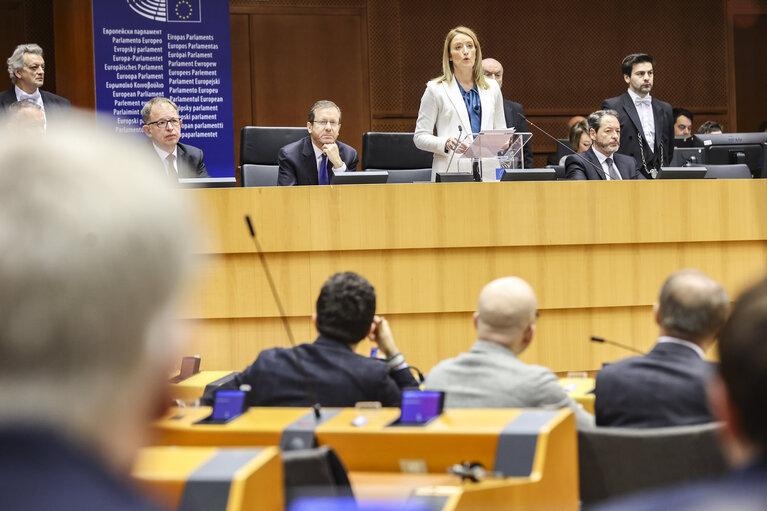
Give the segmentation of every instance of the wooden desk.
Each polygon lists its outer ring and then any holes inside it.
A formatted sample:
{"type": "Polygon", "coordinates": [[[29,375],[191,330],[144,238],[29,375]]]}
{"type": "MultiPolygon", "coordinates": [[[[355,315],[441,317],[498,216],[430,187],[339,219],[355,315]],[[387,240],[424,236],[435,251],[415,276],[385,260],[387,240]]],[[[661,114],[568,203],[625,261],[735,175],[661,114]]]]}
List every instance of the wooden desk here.
{"type": "Polygon", "coordinates": [[[207,385],[232,373],[232,371],[202,371],[180,382],[171,384],[170,387],[170,398],[188,402],[190,402],[200,398],[203,394],[207,385]]]}
{"type": "MultiPolygon", "coordinates": [[[[697,267],[723,283],[732,297],[765,270],[767,229],[767,180],[701,180],[693,181],[473,183],[183,190],[203,218],[210,236],[199,249],[199,282],[189,290],[185,311],[193,338],[188,352],[201,353],[207,369],[245,368],[263,348],[289,345],[243,217],[250,214],[298,342],[313,341],[315,334],[309,320],[321,285],[332,272],[352,270],[366,276],[377,289],[379,311],[390,320],[397,342],[412,364],[427,372],[434,364],[468,349],[475,339],[471,318],[481,286],[500,276],[517,275],[527,280],[537,292],[540,316],[534,342],[521,358],[557,371],[598,369],[602,363],[627,356],[618,348],[590,343],[589,335],[600,335],[647,351],[655,341],[657,330],[652,319],[652,305],[666,276],[683,267],[697,267]]],[[[368,352],[369,344],[363,341],[359,351],[368,352]]]]}
{"type": "Polygon", "coordinates": [[[570,397],[583,406],[584,409],[590,413],[594,414],[594,408],[595,394],[592,392],[595,387],[595,378],[560,378],[558,383],[563,387],[570,397]]]}

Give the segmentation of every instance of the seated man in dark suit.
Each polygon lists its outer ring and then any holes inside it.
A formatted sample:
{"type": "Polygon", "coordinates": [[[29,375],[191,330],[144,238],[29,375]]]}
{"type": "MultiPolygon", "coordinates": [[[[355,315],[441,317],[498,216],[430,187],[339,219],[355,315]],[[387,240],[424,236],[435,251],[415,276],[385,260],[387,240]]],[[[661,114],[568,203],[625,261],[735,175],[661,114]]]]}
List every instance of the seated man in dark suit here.
{"type": "Polygon", "coordinates": [[[654,81],[654,59],[648,54],[632,54],[624,58],[621,65],[624,80],[629,87],[624,94],[603,101],[602,109],[610,109],[618,112],[621,130],[620,153],[634,158],[644,176],[649,179],[655,179],[661,166],[668,166],[673,156],[674,144],[674,122],[671,105],[650,95],[654,81]]]}
{"type": "Polygon", "coordinates": [[[141,130],[151,139],[153,148],[160,160],[166,174],[171,182],[177,182],[179,178],[210,178],[205,165],[203,151],[196,147],[179,142],[183,122],[180,118],[177,105],[171,100],[161,97],[156,97],[149,100],[143,107],[141,112],[144,125],[141,130]]]}
{"type": "Polygon", "coordinates": [[[647,355],[625,359],[605,366],[597,375],[595,393],[595,412],[597,425],[646,428],[696,424],[710,422],[712,417],[707,405],[706,386],[715,368],[705,360],[705,352],[714,342],[718,331],[726,319],[729,306],[728,295],[721,285],[700,271],[694,270],[681,270],[671,275],[662,286],[655,310],[655,321],[659,326],[660,334],[657,344],[647,355]]]}
{"type": "Polygon", "coordinates": [[[278,183],[281,186],[329,184],[330,173],[355,172],[358,164],[358,155],[355,149],[337,140],[341,125],[341,110],[333,101],[322,100],[315,103],[309,110],[307,126],[309,136],[281,148],[278,157],[279,172],[278,183]]]}
{"type": "MultiPolygon", "coordinates": [[[[305,371],[309,386],[322,407],[351,407],[361,401],[379,401],[385,406],[400,406],[402,389],[419,386],[396,346],[386,319],[375,316],[376,299],[375,290],[366,279],[352,272],[332,275],[322,287],[312,320],[320,335],[312,344],[302,344],[293,348],[274,348],[262,351],[253,364],[218,389],[236,389],[245,384],[249,385],[248,402],[249,406],[314,406],[301,372],[305,371]],[[369,337],[387,358],[383,360],[358,355],[354,350],[359,341],[369,337]]],[[[205,396],[202,402],[210,404],[210,396],[205,396]]]]}
{"type": "MultiPolygon", "coordinates": [[[[507,128],[515,127],[517,132],[529,132],[524,116],[524,111],[522,105],[504,98],[504,111],[507,128]]],[[[483,73],[485,77],[495,79],[500,87],[502,87],[503,77],[503,68],[499,61],[492,58],[486,58],[482,60],[483,73]]],[[[531,143],[529,142],[523,147],[524,159],[524,169],[530,169],[535,168],[531,143]]]]}
{"type": "Polygon", "coordinates": [[[14,103],[18,101],[31,101],[37,104],[43,111],[47,120],[67,117],[72,107],[68,100],[55,94],[39,89],[43,86],[45,65],[42,48],[36,44],[24,44],[16,47],[11,57],[7,60],[9,75],[14,86],[0,93],[0,108],[7,110],[14,103]]]}
{"type": "Polygon", "coordinates": [[[722,440],[724,449],[734,469],[724,477],[686,485],[676,489],[659,491],[606,505],[602,510],[621,511],[691,511],[695,510],[724,511],[762,511],[767,501],[767,411],[764,394],[767,385],[767,281],[763,280],[738,297],[731,315],[719,336],[720,375],[714,378],[709,388],[709,396],[712,410],[717,419],[723,422],[722,440]]]}
{"type": "Polygon", "coordinates": [[[4,511],[49,510],[150,511],[161,510],[139,494],[130,474],[138,449],[147,441],[149,424],[167,404],[167,376],[183,349],[172,311],[191,261],[189,211],[179,203],[184,198],[170,189],[160,175],[151,171],[151,155],[137,153],[126,140],[96,128],[91,118],[76,124],[70,117],[64,134],[52,123],[45,136],[33,137],[22,131],[3,132],[0,141],[0,339],[0,508],[4,511]]]}
{"type": "Polygon", "coordinates": [[[565,159],[565,171],[567,179],[576,180],[626,180],[645,179],[639,171],[636,163],[633,158],[617,153],[620,142],[620,126],[616,112],[611,110],[600,110],[588,115],[589,135],[593,142],[590,148],[582,153],[570,155],[565,159]]]}

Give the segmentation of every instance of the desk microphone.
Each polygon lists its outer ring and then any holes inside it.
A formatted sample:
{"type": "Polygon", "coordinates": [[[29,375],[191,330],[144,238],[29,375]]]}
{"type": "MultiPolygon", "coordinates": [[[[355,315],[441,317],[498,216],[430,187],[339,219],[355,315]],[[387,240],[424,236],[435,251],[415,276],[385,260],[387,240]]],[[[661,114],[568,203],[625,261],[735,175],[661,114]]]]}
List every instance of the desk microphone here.
{"type": "Polygon", "coordinates": [[[462,128],[462,127],[459,123],[458,128],[459,132],[459,136],[455,149],[454,149],[448,162],[448,165],[445,171],[445,172],[449,172],[449,170],[452,160],[455,155],[457,148],[461,146],[462,140],[464,136],[462,128]]]}
{"type": "MultiPolygon", "coordinates": [[[[283,307],[265,257],[257,237],[249,215],[245,215],[245,219],[252,239],[255,245],[274,299],[278,308],[282,322],[292,347],[296,348],[296,344],[283,307]]],[[[309,400],[314,403],[312,407],[316,420],[320,420],[321,417],[320,412],[321,406],[312,389],[300,358],[296,349],[292,349],[292,353],[294,354],[297,366],[304,382],[309,400]]]]}
{"type": "MultiPolygon", "coordinates": [[[[572,148],[566,145],[552,135],[547,132],[525,117],[525,116],[518,112],[517,114],[529,124],[544,134],[548,137],[555,141],[555,143],[567,149],[572,151],[572,148]]],[[[602,174],[606,173],[602,167],[595,164],[591,161],[582,156],[580,153],[574,152],[572,153],[584,162],[587,163],[596,169],[602,174]]]]}
{"type": "Polygon", "coordinates": [[[646,355],[646,353],[639,350],[630,346],[620,343],[604,339],[604,338],[593,336],[591,336],[590,339],[593,343],[594,342],[609,344],[637,353],[641,355],[646,355]]]}

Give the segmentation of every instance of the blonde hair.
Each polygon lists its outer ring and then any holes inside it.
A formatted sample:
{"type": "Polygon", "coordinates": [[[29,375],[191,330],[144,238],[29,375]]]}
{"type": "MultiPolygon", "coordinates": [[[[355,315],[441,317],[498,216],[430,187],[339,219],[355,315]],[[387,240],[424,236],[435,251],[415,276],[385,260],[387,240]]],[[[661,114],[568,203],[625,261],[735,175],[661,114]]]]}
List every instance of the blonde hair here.
{"type": "Polygon", "coordinates": [[[453,66],[450,56],[450,46],[455,36],[459,34],[465,35],[471,38],[474,44],[476,50],[475,55],[475,61],[472,69],[474,82],[480,87],[487,90],[489,86],[482,69],[482,55],[480,45],[474,31],[464,26],[458,26],[449,31],[444,42],[443,55],[443,74],[436,79],[438,83],[443,81],[448,82],[452,81],[454,77],[453,66]]]}

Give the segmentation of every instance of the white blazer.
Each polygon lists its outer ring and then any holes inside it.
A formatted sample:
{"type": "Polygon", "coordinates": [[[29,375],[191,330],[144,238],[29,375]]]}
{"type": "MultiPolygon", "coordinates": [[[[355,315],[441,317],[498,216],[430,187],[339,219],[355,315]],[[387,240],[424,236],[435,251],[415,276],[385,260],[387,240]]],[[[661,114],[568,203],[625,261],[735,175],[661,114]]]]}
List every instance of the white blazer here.
{"type": "MultiPolygon", "coordinates": [[[[429,81],[422,97],[414,135],[414,142],[417,148],[434,153],[432,169],[432,182],[438,172],[457,172],[460,154],[456,154],[450,163],[450,169],[447,168],[452,152],[445,153],[444,149],[447,139],[453,137],[457,138],[463,133],[465,142],[471,143],[471,124],[467,109],[455,78],[449,82],[429,81]],[[433,134],[436,126],[436,136],[433,134]],[[458,131],[461,125],[462,132],[458,131]]],[[[503,100],[500,88],[495,80],[488,79],[489,89],[478,88],[482,109],[481,129],[506,129],[503,100]]]]}

